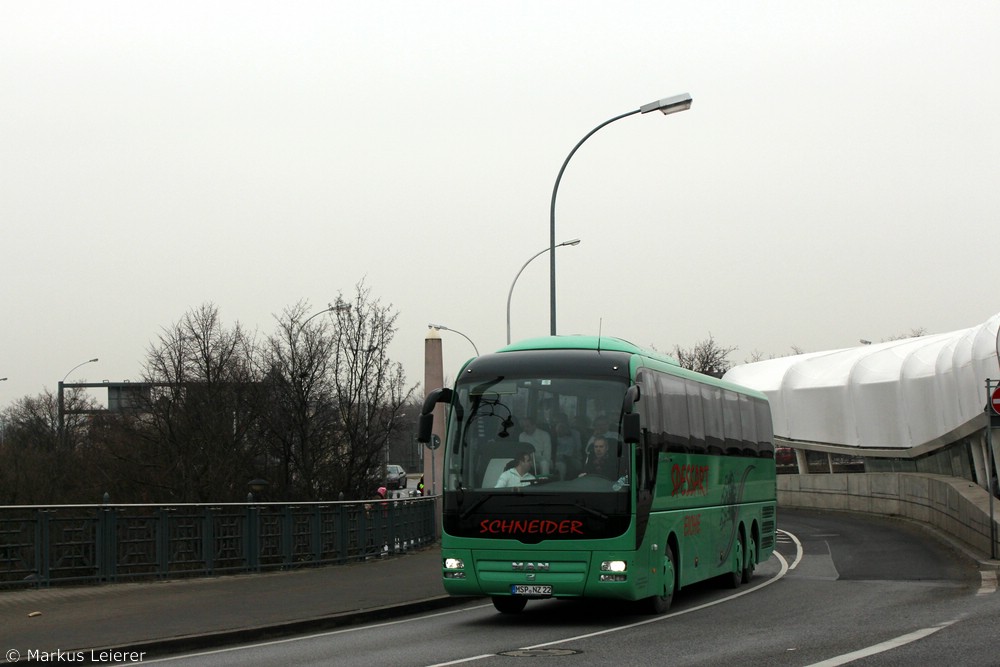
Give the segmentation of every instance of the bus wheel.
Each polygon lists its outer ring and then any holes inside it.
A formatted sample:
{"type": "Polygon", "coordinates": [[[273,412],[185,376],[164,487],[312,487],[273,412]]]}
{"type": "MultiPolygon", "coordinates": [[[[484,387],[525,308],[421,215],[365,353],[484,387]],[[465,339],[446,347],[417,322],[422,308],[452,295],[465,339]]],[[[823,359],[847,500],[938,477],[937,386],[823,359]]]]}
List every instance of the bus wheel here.
{"type": "Polygon", "coordinates": [[[734,549],[735,553],[732,559],[732,570],[723,576],[723,580],[727,588],[735,589],[738,588],[743,579],[744,563],[744,554],[745,552],[743,535],[739,534],[734,544],[734,549]]]}
{"type": "Polygon", "coordinates": [[[748,548],[745,555],[744,567],[742,573],[742,583],[749,583],[753,575],[757,560],[757,554],[755,541],[751,535],[748,548]]]}
{"type": "Polygon", "coordinates": [[[676,577],[674,564],[675,559],[672,547],[668,546],[666,553],[667,557],[664,567],[663,580],[668,584],[669,589],[666,595],[655,595],[643,600],[646,612],[655,615],[659,615],[668,611],[672,603],[672,599],[675,588],[676,577]]]}
{"type": "Polygon", "coordinates": [[[493,596],[492,601],[494,606],[498,612],[506,614],[518,614],[526,607],[527,599],[522,597],[504,596],[493,596]]]}

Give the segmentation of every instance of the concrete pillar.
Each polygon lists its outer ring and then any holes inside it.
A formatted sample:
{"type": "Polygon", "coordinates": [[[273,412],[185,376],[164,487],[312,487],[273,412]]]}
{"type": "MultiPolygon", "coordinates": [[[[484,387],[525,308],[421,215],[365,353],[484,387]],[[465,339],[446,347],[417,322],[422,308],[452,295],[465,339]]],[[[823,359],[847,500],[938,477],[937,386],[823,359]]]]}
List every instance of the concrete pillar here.
{"type": "Polygon", "coordinates": [[[797,470],[799,474],[809,474],[809,467],[806,452],[803,450],[795,448],[794,451],[796,459],[797,470]]]}
{"type": "MultiPolygon", "coordinates": [[[[440,494],[443,487],[443,461],[446,411],[444,404],[439,403],[434,410],[434,421],[433,434],[439,438],[442,446],[434,450],[424,449],[424,476],[426,488],[434,495],[440,494]]],[[[429,328],[425,340],[425,354],[424,387],[425,394],[442,387],[444,383],[442,341],[437,329],[429,328]]],[[[440,525],[441,506],[438,502],[436,514],[436,525],[440,525]]]]}

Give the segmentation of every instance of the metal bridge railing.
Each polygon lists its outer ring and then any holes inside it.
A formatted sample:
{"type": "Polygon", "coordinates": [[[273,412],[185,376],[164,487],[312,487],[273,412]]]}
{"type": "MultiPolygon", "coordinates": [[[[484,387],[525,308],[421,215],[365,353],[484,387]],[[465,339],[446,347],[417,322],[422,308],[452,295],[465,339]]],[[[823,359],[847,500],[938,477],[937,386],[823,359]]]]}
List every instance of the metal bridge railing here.
{"type": "Polygon", "coordinates": [[[43,506],[0,506],[0,589],[43,587],[66,583],[116,582],[253,572],[349,562],[403,552],[430,544],[435,540],[435,496],[358,502],[177,504],[167,505],[112,504],[43,506]]]}

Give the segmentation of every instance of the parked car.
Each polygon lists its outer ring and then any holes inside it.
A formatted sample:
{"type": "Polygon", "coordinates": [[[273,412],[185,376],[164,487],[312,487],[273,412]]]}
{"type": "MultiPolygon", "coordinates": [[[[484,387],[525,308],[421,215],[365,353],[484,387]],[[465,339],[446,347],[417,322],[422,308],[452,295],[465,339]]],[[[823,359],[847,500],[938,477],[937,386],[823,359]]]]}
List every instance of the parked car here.
{"type": "Polygon", "coordinates": [[[776,447],[774,453],[775,465],[791,465],[795,463],[795,454],[793,449],[788,447],[776,447]]]}
{"type": "Polygon", "coordinates": [[[387,465],[386,480],[386,486],[390,489],[404,489],[407,485],[407,473],[400,465],[387,465]]]}

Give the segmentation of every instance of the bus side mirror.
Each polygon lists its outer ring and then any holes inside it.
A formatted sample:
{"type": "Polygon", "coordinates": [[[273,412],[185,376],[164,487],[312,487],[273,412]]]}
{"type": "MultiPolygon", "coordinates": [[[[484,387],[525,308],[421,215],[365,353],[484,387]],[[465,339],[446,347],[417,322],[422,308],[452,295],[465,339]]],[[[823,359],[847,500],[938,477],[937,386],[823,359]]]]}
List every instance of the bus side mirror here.
{"type": "Polygon", "coordinates": [[[419,443],[426,444],[430,442],[433,426],[433,413],[421,414],[419,418],[417,440],[419,443]]]}
{"type": "Polygon", "coordinates": [[[633,385],[628,388],[625,394],[622,407],[623,416],[622,423],[623,439],[625,443],[632,444],[636,444],[640,442],[641,430],[639,414],[633,412],[634,405],[640,398],[640,390],[638,385],[633,385]]]}
{"type": "Polygon", "coordinates": [[[640,442],[641,431],[640,422],[640,415],[637,413],[630,413],[623,416],[623,438],[625,443],[632,444],[636,444],[640,442]]]}
{"type": "Polygon", "coordinates": [[[453,393],[451,389],[447,388],[440,388],[430,392],[425,399],[418,422],[418,428],[417,441],[423,444],[430,442],[433,428],[433,411],[438,402],[450,403],[452,399],[453,393]]]}

